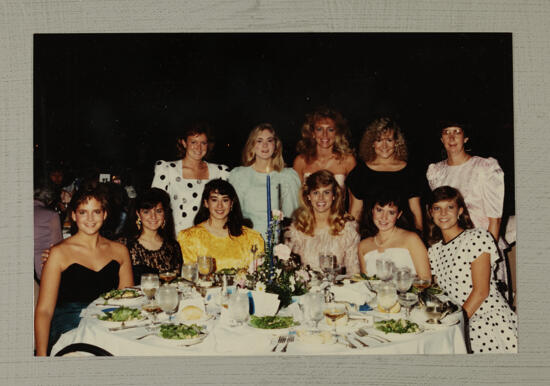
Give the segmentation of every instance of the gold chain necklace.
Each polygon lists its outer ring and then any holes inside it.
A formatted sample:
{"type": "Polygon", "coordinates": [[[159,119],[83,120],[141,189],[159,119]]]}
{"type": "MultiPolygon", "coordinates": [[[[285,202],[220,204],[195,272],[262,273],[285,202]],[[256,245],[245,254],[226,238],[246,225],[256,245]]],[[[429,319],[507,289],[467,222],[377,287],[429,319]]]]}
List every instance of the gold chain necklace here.
{"type": "Polygon", "coordinates": [[[374,236],[374,242],[377,247],[380,247],[390,241],[393,236],[396,228],[395,225],[392,229],[390,236],[384,241],[380,243],[377,240],[377,235],[374,236]]]}

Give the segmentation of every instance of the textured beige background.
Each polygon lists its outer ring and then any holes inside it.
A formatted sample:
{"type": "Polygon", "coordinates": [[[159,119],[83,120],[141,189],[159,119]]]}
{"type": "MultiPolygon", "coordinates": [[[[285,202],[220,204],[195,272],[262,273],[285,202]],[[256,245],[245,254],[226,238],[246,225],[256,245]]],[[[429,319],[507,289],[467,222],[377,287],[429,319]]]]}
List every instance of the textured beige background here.
{"type": "Polygon", "coordinates": [[[550,223],[549,218],[548,148],[550,29],[550,0],[436,1],[335,1],[186,1],[92,1],[0,0],[0,7],[0,171],[0,324],[0,384],[77,384],[130,385],[142,383],[168,384],[175,383],[198,384],[342,383],[401,384],[548,384],[550,376],[548,354],[549,350],[548,253],[550,223]],[[520,317],[520,355],[476,356],[292,357],[288,356],[272,358],[258,357],[70,359],[40,359],[32,357],[32,217],[32,34],[39,32],[187,32],[295,31],[300,32],[437,32],[452,31],[475,32],[513,32],[514,46],[515,137],[518,222],[518,265],[520,317]]]}

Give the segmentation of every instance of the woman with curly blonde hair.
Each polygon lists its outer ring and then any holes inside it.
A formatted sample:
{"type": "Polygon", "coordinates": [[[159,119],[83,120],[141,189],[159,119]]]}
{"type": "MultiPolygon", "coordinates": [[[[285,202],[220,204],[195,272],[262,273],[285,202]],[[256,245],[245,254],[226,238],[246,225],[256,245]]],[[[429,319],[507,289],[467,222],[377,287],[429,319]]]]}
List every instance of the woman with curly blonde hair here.
{"type": "Polygon", "coordinates": [[[293,252],[301,256],[302,265],[308,265],[315,270],[319,270],[319,255],[329,253],[336,256],[338,266],[346,268],[347,274],[359,273],[359,264],[357,252],[357,248],[360,238],[356,229],[357,225],[351,216],[344,211],[344,190],[340,187],[332,173],[326,170],[320,170],[310,175],[306,180],[302,188],[300,196],[301,206],[295,211],[292,223],[285,237],[287,243],[293,252]]]}
{"type": "Polygon", "coordinates": [[[296,171],[303,182],[308,175],[320,170],[327,170],[333,173],[340,186],[344,187],[346,177],[355,166],[356,162],[353,152],[348,140],[349,132],[346,121],[339,112],[326,107],[321,107],[312,113],[306,115],[306,121],[302,127],[302,137],[297,145],[297,149],[298,155],[294,161],[293,167],[296,171]]]}
{"type": "Polygon", "coordinates": [[[346,183],[350,191],[350,212],[358,221],[363,215],[363,209],[371,206],[373,197],[384,191],[399,192],[402,199],[408,202],[406,217],[414,217],[414,224],[417,229],[422,230],[422,213],[420,203],[420,199],[423,189],[423,177],[408,165],[407,160],[408,153],[405,139],[399,125],[389,117],[383,117],[375,120],[367,127],[360,143],[360,157],[363,162],[358,163],[347,178],[346,183]]]}
{"type": "Polygon", "coordinates": [[[252,221],[254,229],[264,235],[267,230],[267,217],[266,176],[270,176],[271,193],[273,208],[278,208],[289,217],[298,206],[298,198],[300,186],[300,181],[298,176],[292,168],[285,168],[282,152],[282,144],[271,124],[263,123],[258,125],[252,130],[244,147],[242,155],[242,162],[244,166],[236,167],[230,172],[229,181],[234,187],[238,195],[244,217],[252,221]]]}

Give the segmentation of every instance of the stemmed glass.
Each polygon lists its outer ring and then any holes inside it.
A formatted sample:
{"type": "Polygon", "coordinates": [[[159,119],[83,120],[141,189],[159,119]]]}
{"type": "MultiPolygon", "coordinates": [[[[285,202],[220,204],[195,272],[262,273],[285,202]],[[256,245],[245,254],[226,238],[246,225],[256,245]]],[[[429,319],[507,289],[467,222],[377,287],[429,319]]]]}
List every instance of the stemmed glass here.
{"type": "Polygon", "coordinates": [[[411,292],[412,293],[406,292],[398,294],[398,300],[401,305],[406,308],[406,318],[409,318],[410,314],[410,310],[412,306],[418,302],[418,295],[411,292]]]}
{"type": "Polygon", "coordinates": [[[208,256],[200,256],[197,258],[198,270],[200,274],[203,279],[205,278],[212,273],[214,266],[213,258],[208,256]]]}
{"type": "Polygon", "coordinates": [[[159,276],[160,280],[164,283],[169,283],[176,278],[177,275],[175,271],[161,271],[159,274],[159,276]]]}
{"type": "Polygon", "coordinates": [[[247,320],[249,313],[249,299],[247,293],[237,291],[230,296],[228,305],[230,314],[233,321],[232,326],[239,326],[243,324],[247,320]]]}
{"type": "Polygon", "coordinates": [[[169,317],[169,321],[171,321],[173,315],[177,310],[179,303],[179,295],[176,287],[171,286],[167,285],[162,285],[158,290],[156,295],[156,299],[159,306],[169,317]]]}
{"type": "Polygon", "coordinates": [[[413,284],[412,284],[417,290],[419,297],[423,291],[431,285],[431,278],[427,279],[423,279],[418,276],[417,275],[414,279],[413,284]]]}
{"type": "Polygon", "coordinates": [[[304,314],[305,319],[310,319],[315,328],[313,331],[319,331],[318,325],[319,321],[323,318],[324,299],[324,295],[320,292],[311,292],[305,295],[304,314]]]}
{"type": "Polygon", "coordinates": [[[400,294],[407,292],[410,288],[415,278],[411,273],[410,269],[406,267],[398,269],[394,274],[394,280],[398,290],[400,294]]]}
{"type": "Polygon", "coordinates": [[[336,260],[336,255],[322,254],[319,257],[319,262],[320,268],[325,274],[328,281],[332,281],[333,279],[334,268],[336,260]]]}
{"type": "Polygon", "coordinates": [[[332,322],[333,326],[333,334],[336,338],[338,337],[336,327],[336,321],[347,316],[347,310],[344,304],[337,303],[325,304],[324,315],[329,318],[332,322]]]}
{"type": "Polygon", "coordinates": [[[387,259],[377,259],[376,262],[376,269],[378,278],[383,281],[387,281],[387,280],[391,279],[392,275],[393,264],[391,260],[387,259]]]}
{"type": "Polygon", "coordinates": [[[378,288],[377,299],[378,297],[378,304],[384,311],[388,312],[396,303],[398,299],[396,287],[394,283],[388,281],[380,284],[378,288]]]}
{"type": "Polygon", "coordinates": [[[196,263],[192,263],[194,264],[190,264],[184,265],[182,267],[182,277],[188,281],[194,283],[196,283],[198,279],[198,264],[196,263]]]}
{"type": "Polygon", "coordinates": [[[150,273],[146,273],[141,275],[141,288],[143,292],[146,296],[150,304],[154,297],[160,285],[159,278],[157,274],[150,273]]]}

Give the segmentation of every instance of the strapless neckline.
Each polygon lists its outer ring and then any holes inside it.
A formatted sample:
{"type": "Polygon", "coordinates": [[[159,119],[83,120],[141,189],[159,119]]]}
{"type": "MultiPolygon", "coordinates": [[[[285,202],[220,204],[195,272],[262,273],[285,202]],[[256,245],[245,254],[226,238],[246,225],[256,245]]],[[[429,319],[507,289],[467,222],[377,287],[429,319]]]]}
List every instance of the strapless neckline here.
{"type": "Polygon", "coordinates": [[[90,268],[83,265],[79,263],[75,262],[69,265],[65,270],[65,271],[69,269],[70,267],[75,266],[79,266],[84,269],[90,271],[94,273],[99,273],[106,269],[107,267],[113,263],[120,265],[115,259],[112,259],[100,269],[96,271],[96,270],[90,268]]]}

